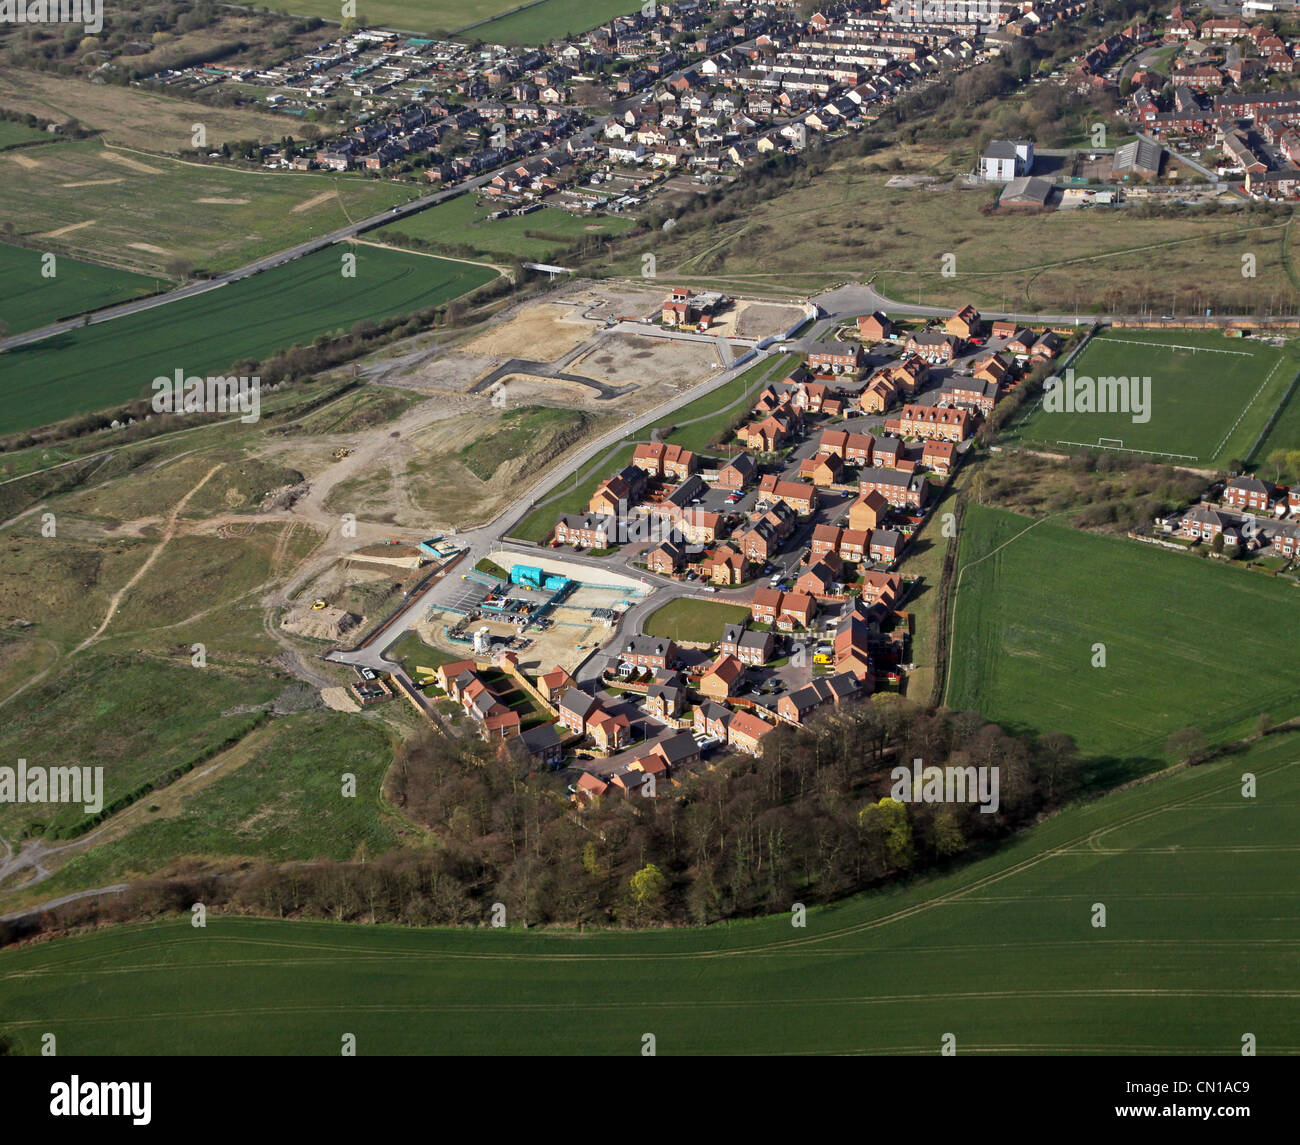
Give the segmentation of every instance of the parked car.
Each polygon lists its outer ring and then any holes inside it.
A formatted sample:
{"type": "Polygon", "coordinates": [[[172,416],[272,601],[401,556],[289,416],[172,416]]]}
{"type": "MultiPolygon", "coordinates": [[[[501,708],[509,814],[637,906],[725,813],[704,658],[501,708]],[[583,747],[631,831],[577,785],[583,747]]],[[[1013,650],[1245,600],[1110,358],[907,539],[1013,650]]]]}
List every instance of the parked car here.
{"type": "Polygon", "coordinates": [[[702,586],[702,591],[708,593],[716,593],[717,591],[716,586],[707,584],[702,586]]]}

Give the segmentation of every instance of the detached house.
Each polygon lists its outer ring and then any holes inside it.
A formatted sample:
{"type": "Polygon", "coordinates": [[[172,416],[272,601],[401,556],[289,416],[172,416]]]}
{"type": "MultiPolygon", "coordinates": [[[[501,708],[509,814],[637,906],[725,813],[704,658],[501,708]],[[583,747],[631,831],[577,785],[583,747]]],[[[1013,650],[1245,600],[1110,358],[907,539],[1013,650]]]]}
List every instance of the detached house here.
{"type": "Polygon", "coordinates": [[[746,452],[741,452],[720,469],[716,483],[720,488],[736,490],[744,489],[752,482],[757,474],[757,466],[752,457],[746,452]]]}
{"type": "Polygon", "coordinates": [[[979,334],[981,327],[981,317],[979,311],[972,306],[966,305],[945,321],[945,330],[947,334],[952,335],[963,341],[967,341],[979,334]]]}
{"type": "Polygon", "coordinates": [[[702,695],[717,701],[724,701],[736,693],[744,677],[745,666],[735,655],[723,654],[708,667],[702,675],[697,689],[702,695]]]}

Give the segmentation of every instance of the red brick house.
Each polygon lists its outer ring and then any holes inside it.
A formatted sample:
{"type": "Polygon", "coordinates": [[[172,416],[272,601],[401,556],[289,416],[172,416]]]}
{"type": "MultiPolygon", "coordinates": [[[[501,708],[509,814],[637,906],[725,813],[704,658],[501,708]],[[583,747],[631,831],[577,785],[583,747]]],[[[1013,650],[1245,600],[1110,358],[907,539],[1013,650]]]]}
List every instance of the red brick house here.
{"type": "Polygon", "coordinates": [[[922,465],[941,474],[946,474],[950,472],[954,461],[956,447],[954,443],[949,441],[927,440],[923,448],[921,459],[922,465]]]}
{"type": "Polygon", "coordinates": [[[1224,503],[1238,509],[1248,509],[1262,512],[1268,510],[1271,499],[1271,487],[1258,478],[1243,476],[1233,478],[1226,482],[1222,498],[1224,503]]]}
{"type": "Polygon", "coordinates": [[[970,432],[970,414],[968,410],[935,406],[905,405],[898,420],[898,431],[904,436],[930,439],[931,438],[960,442],[966,439],[970,432]]]}

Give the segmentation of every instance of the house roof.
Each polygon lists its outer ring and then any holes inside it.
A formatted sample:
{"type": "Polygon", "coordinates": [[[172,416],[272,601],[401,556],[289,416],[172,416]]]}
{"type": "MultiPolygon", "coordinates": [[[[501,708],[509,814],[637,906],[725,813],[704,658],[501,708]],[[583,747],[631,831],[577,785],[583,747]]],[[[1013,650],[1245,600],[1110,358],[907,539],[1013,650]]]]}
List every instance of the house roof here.
{"type": "Polygon", "coordinates": [[[673,736],[654,745],[652,751],[662,756],[665,762],[673,766],[699,755],[700,749],[690,732],[683,730],[673,736]]]}

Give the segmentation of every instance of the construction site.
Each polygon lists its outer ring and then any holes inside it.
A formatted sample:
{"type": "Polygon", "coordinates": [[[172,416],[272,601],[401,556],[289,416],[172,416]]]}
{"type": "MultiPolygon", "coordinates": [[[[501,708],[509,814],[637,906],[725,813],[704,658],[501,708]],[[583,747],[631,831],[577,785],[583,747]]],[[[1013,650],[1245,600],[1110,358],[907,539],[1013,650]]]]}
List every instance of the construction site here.
{"type": "Polygon", "coordinates": [[[508,572],[505,578],[475,569],[465,569],[449,594],[416,625],[417,631],[425,642],[452,653],[487,658],[508,650],[518,654],[522,668],[549,669],[557,664],[571,670],[610,637],[624,611],[651,591],[634,579],[566,562],[530,558],[528,564],[516,563],[509,553],[494,553],[494,563],[508,572]]]}

